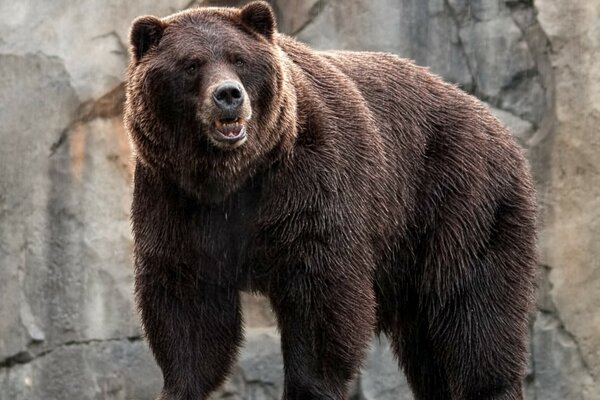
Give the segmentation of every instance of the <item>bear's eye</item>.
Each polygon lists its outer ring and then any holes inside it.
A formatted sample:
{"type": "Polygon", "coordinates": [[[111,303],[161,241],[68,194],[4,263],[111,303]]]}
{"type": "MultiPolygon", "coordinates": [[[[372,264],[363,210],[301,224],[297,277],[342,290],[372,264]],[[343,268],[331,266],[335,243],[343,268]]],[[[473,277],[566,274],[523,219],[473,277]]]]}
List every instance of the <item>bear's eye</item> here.
{"type": "Polygon", "coordinates": [[[196,62],[190,64],[186,67],[185,72],[189,75],[195,75],[198,71],[199,67],[198,63],[194,63],[196,62]]]}
{"type": "Polygon", "coordinates": [[[245,61],[240,57],[236,57],[235,61],[235,65],[239,67],[241,67],[245,65],[245,61]]]}

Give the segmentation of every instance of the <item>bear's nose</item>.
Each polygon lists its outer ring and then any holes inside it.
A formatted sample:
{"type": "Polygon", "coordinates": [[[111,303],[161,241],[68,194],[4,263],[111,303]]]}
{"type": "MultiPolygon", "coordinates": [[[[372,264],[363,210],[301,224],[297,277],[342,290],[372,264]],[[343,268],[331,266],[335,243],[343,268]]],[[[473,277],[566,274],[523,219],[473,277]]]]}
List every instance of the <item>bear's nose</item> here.
{"type": "Polygon", "coordinates": [[[224,111],[234,111],[239,108],[242,103],[244,99],[244,93],[243,89],[239,83],[229,81],[220,84],[215,90],[213,94],[213,99],[216,105],[224,111]]]}

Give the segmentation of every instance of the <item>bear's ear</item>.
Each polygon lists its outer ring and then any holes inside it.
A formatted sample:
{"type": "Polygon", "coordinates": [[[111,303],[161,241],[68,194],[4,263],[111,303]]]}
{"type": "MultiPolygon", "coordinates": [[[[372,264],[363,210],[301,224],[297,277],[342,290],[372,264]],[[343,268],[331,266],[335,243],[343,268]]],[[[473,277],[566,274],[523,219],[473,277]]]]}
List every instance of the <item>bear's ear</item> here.
{"type": "Polygon", "coordinates": [[[151,48],[157,45],[164,31],[164,25],[162,21],[156,17],[152,16],[143,16],[134,20],[130,33],[131,52],[135,62],[140,61],[144,54],[151,48]]]}
{"type": "Polygon", "coordinates": [[[248,4],[241,9],[241,19],[244,24],[253,30],[271,40],[276,30],[276,23],[274,13],[270,5],[264,1],[255,1],[248,4]]]}

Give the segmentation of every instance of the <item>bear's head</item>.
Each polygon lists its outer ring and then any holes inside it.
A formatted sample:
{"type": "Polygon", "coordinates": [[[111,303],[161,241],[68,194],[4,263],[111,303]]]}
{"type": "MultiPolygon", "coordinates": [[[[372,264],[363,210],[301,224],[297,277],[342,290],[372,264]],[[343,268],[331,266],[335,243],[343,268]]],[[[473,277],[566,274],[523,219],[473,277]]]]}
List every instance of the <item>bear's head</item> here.
{"type": "Polygon", "coordinates": [[[156,172],[172,180],[187,192],[204,201],[214,202],[222,200],[239,187],[258,169],[275,158],[275,154],[288,147],[295,134],[296,99],[285,56],[276,43],[277,35],[274,14],[267,2],[258,1],[241,8],[199,8],[187,10],[162,19],[151,16],[140,17],[133,22],[130,35],[131,57],[128,73],[127,96],[125,119],[138,160],[156,172]]]}

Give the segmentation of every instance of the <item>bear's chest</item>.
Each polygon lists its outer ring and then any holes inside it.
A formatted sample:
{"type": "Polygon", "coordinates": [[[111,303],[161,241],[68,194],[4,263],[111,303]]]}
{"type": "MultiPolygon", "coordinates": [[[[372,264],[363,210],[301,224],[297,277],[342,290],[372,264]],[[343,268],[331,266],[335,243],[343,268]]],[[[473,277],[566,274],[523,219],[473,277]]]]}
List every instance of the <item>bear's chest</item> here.
{"type": "Polygon", "coordinates": [[[188,222],[193,233],[190,238],[190,242],[192,259],[196,262],[201,279],[222,285],[232,286],[248,291],[252,285],[252,269],[250,260],[254,258],[256,243],[257,220],[260,213],[259,193],[252,190],[236,193],[222,204],[215,206],[199,208],[188,222]]]}
{"type": "Polygon", "coordinates": [[[281,265],[292,263],[298,251],[302,252],[306,248],[326,246],[331,240],[326,221],[312,210],[294,213],[286,212],[283,205],[276,207],[262,203],[252,196],[246,195],[240,198],[236,196],[225,209],[204,210],[194,221],[193,259],[197,260],[198,272],[203,280],[223,285],[232,286],[245,291],[262,291],[281,265]]]}

